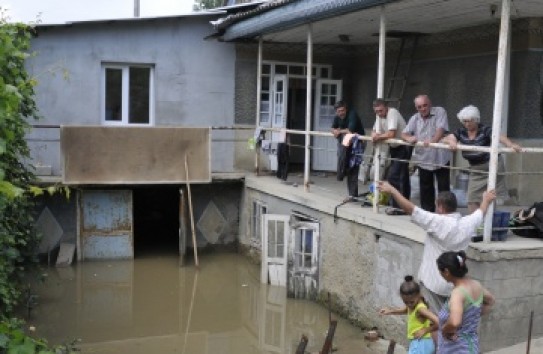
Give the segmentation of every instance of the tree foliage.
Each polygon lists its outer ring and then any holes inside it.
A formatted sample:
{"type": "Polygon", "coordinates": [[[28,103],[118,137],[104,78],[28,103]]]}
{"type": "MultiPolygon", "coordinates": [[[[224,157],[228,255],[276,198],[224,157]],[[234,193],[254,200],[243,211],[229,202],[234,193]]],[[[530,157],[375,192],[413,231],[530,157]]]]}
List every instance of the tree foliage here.
{"type": "Polygon", "coordinates": [[[34,82],[25,70],[24,63],[29,54],[30,42],[32,28],[22,24],[9,24],[0,19],[0,313],[6,314],[11,312],[20,294],[18,287],[18,280],[24,269],[24,263],[32,257],[34,247],[37,241],[33,228],[32,207],[31,196],[25,192],[35,178],[22,161],[29,157],[29,150],[25,138],[25,133],[29,126],[27,119],[35,119],[38,115],[34,97],[34,82]]]}

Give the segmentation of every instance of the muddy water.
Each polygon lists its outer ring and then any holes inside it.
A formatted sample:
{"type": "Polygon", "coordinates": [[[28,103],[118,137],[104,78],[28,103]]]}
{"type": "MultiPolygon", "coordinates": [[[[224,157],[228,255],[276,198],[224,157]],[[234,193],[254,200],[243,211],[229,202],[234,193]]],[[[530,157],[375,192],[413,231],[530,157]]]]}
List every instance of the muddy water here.
{"type": "MultiPolygon", "coordinates": [[[[39,296],[37,307],[32,310],[27,326],[34,326],[38,336],[47,338],[53,345],[80,338],[82,353],[170,353],[211,354],[294,353],[302,333],[309,337],[308,352],[319,352],[324,341],[328,325],[328,313],[326,309],[310,301],[287,299],[284,288],[260,284],[260,269],[239,255],[231,254],[200,255],[200,270],[196,272],[193,266],[179,267],[178,257],[154,257],[125,261],[86,262],[67,268],[48,268],[46,283],[32,283],[32,291],[39,296]]],[[[366,346],[361,330],[339,319],[334,342],[338,353],[372,353],[366,346]]]]}

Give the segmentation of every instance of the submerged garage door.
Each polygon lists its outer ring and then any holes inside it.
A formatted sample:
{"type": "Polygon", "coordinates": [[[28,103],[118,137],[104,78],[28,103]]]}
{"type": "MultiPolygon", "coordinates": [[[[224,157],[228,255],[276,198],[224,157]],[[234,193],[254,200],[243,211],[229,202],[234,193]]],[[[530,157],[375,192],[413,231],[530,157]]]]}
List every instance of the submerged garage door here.
{"type": "Polygon", "coordinates": [[[79,207],[80,223],[79,243],[81,252],[82,259],[133,258],[133,231],[132,208],[132,191],[128,190],[84,190],[80,192],[80,203],[79,207]]]}

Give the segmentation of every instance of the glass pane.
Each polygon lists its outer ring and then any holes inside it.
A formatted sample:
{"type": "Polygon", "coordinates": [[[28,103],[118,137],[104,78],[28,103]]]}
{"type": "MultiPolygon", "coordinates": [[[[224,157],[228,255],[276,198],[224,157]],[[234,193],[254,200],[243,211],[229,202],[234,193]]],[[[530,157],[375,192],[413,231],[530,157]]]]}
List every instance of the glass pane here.
{"type": "Polygon", "coordinates": [[[321,77],[324,78],[328,78],[329,76],[329,72],[328,68],[321,68],[321,77]]]}
{"type": "Polygon", "coordinates": [[[335,96],[337,93],[337,86],[335,85],[330,85],[331,87],[331,94],[335,96]]]}
{"type": "Polygon", "coordinates": [[[312,230],[306,230],[305,234],[304,253],[308,253],[311,254],[312,252],[312,248],[313,234],[312,230]]]}
{"type": "Polygon", "coordinates": [[[269,101],[269,93],[262,93],[261,96],[261,104],[266,101],[269,101]]]}
{"type": "Polygon", "coordinates": [[[327,84],[322,84],[322,94],[325,95],[329,93],[329,89],[328,91],[329,85],[327,84]]]}
{"type": "Polygon", "coordinates": [[[316,76],[316,70],[317,70],[314,66],[312,69],[312,76],[316,76]]]}
{"type": "Polygon", "coordinates": [[[281,244],[280,245],[284,244],[284,222],[279,221],[278,223],[277,221],[277,244],[281,244]]]}
{"type": "Polygon", "coordinates": [[[321,96],[321,106],[327,106],[328,100],[327,96],[321,96]]]}
{"type": "Polygon", "coordinates": [[[299,267],[303,267],[303,256],[301,254],[297,254],[296,257],[295,261],[297,266],[299,267]]]}
{"type": "Polygon", "coordinates": [[[105,68],[105,73],[105,119],[108,121],[122,121],[122,69],[105,68]]]}
{"type": "Polygon", "coordinates": [[[268,230],[268,257],[275,257],[275,241],[276,237],[275,230],[275,224],[272,220],[270,223],[269,221],[267,226],[268,230]]]}
{"type": "Polygon", "coordinates": [[[312,256],[310,255],[305,255],[304,258],[304,267],[307,268],[311,268],[312,266],[312,256]]]}
{"type": "Polygon", "coordinates": [[[298,75],[303,75],[304,73],[304,67],[302,66],[293,66],[289,67],[289,74],[298,75]]]}
{"type": "Polygon", "coordinates": [[[270,78],[268,77],[262,77],[262,89],[263,91],[267,91],[269,90],[269,86],[270,78]]]}
{"type": "Polygon", "coordinates": [[[269,74],[271,70],[271,66],[268,64],[263,64],[262,67],[262,74],[269,74]]]}
{"type": "Polygon", "coordinates": [[[277,247],[277,257],[279,258],[283,258],[284,254],[284,246],[282,244],[278,244],[277,247]]]}
{"type": "Polygon", "coordinates": [[[149,124],[150,91],[150,68],[131,67],[129,70],[129,123],[149,124]]]}
{"type": "Polygon", "coordinates": [[[269,121],[269,113],[265,112],[263,113],[261,113],[260,118],[260,122],[261,124],[268,123],[269,121]]]}
{"type": "Polygon", "coordinates": [[[276,91],[281,92],[282,92],[283,88],[283,81],[277,81],[276,84],[276,91]]]}
{"type": "Polygon", "coordinates": [[[287,65],[277,65],[275,68],[275,73],[278,74],[287,74],[287,65]]]}
{"type": "MultiPolygon", "coordinates": [[[[335,97],[331,97],[330,100],[330,106],[334,106],[336,102],[336,97],[334,96],[335,97]]],[[[333,109],[333,107],[332,107],[332,111],[333,109]]]]}

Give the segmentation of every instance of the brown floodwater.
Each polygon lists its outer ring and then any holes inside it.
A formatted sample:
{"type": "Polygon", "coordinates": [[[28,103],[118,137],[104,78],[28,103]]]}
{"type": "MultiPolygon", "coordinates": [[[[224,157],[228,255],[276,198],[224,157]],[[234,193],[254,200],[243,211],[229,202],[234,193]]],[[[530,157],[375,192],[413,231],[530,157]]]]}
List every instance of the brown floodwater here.
{"type": "MultiPolygon", "coordinates": [[[[328,328],[329,316],[326,308],[311,301],[287,299],[285,289],[260,283],[260,269],[241,255],[220,253],[200,256],[200,268],[197,272],[191,264],[180,268],[178,256],[156,256],[126,261],[83,262],[66,268],[46,268],[47,281],[31,283],[32,293],[38,295],[37,305],[31,311],[26,326],[35,328],[35,334],[46,339],[53,345],[81,339],[79,347],[83,353],[165,353],[216,354],[294,353],[303,333],[310,339],[306,351],[317,352],[321,349],[328,328]]],[[[363,331],[332,315],[338,322],[333,344],[338,353],[355,354],[370,353],[363,338],[363,331]]]]}

